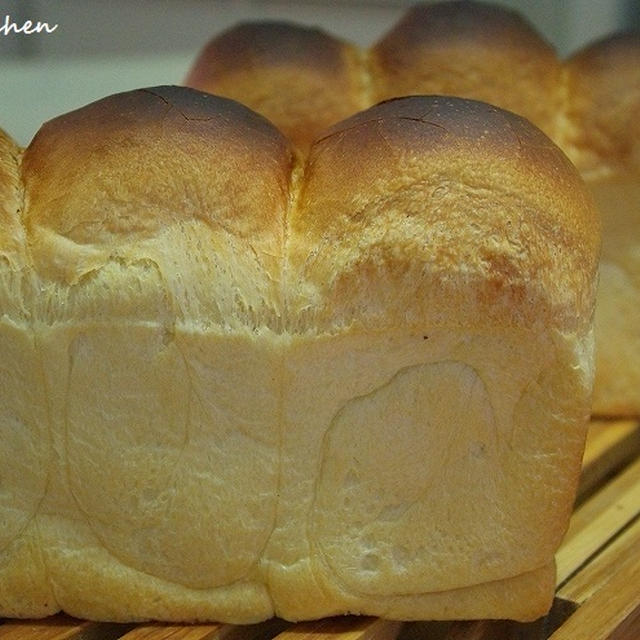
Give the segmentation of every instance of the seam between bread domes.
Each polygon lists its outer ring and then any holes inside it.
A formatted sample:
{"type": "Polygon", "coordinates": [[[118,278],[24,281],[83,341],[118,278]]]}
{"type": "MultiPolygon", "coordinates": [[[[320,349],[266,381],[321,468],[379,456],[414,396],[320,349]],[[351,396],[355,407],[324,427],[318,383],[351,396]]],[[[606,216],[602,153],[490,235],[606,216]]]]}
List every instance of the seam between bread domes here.
{"type": "MultiPolygon", "coordinates": [[[[269,552],[273,537],[279,525],[281,505],[284,468],[283,458],[285,421],[285,385],[287,350],[286,342],[280,341],[278,350],[277,369],[274,373],[278,377],[277,392],[277,444],[278,452],[276,464],[276,478],[275,497],[271,527],[257,556],[253,567],[264,567],[263,583],[273,611],[275,611],[275,602],[273,597],[274,587],[269,552]]],[[[281,305],[281,317],[275,319],[274,333],[282,337],[288,333],[293,333],[290,321],[288,287],[289,249],[291,220],[299,205],[304,181],[304,169],[305,159],[292,149],[291,165],[287,187],[286,205],[283,212],[282,231],[282,253],[279,289],[281,305]]]]}
{"type": "Polygon", "coordinates": [[[569,82],[568,78],[569,72],[564,59],[561,64],[559,83],[559,107],[554,118],[554,134],[555,140],[558,145],[566,154],[569,146],[568,132],[569,124],[569,82]]]}
{"type": "Polygon", "coordinates": [[[277,334],[293,333],[292,320],[289,307],[289,299],[290,295],[289,288],[289,252],[292,220],[299,209],[305,184],[307,158],[301,155],[296,151],[292,151],[291,166],[287,188],[288,196],[283,214],[282,257],[280,280],[281,316],[276,324],[277,334]]]}
{"type": "Polygon", "coordinates": [[[365,109],[371,106],[374,102],[374,77],[372,71],[371,52],[371,48],[358,49],[360,68],[360,108],[365,109]]]}

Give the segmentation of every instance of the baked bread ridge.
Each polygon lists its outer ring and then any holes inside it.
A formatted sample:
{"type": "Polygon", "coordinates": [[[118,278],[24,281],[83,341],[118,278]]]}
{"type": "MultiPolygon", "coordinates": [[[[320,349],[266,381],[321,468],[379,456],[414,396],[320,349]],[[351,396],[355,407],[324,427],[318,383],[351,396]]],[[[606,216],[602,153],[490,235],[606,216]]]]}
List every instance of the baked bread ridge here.
{"type": "Polygon", "coordinates": [[[328,309],[331,319],[314,316],[309,326],[346,326],[356,317],[363,320],[377,308],[368,288],[371,280],[398,278],[399,290],[390,287],[395,299],[382,301],[372,323],[377,327],[410,322],[414,308],[417,326],[427,317],[431,323],[449,325],[456,317],[465,318],[467,304],[482,312],[478,323],[534,326],[537,322],[573,330],[589,316],[593,298],[594,256],[599,252],[599,221],[578,174],[556,146],[523,118],[476,101],[433,96],[388,100],[333,126],[315,141],[305,168],[298,212],[292,215],[288,261],[298,279],[286,289],[304,293],[299,316],[307,310],[310,298],[322,301],[314,307],[328,309]],[[437,314],[444,297],[456,311],[443,320],[437,314]],[[552,247],[562,247],[556,257],[573,262],[554,265],[552,247]],[[452,284],[448,279],[455,270],[464,278],[452,284]],[[419,237],[424,226],[434,230],[425,238],[419,237]],[[577,298],[564,299],[568,292],[581,292],[577,298]],[[400,286],[404,278],[414,286],[400,286]],[[312,282],[318,292],[307,289],[312,282]]]}
{"type": "Polygon", "coordinates": [[[31,372],[22,391],[14,385],[15,425],[2,440],[10,484],[2,488],[11,525],[0,541],[0,615],[26,617],[48,615],[59,608],[83,618],[254,621],[275,615],[294,620],[351,612],[399,618],[539,617],[553,596],[553,556],[566,526],[579,473],[591,384],[591,320],[598,247],[598,220],[573,166],[545,137],[522,119],[479,102],[418,97],[386,102],[333,128],[314,145],[304,167],[298,165],[279,131],[241,105],[188,89],[158,87],[113,96],[45,125],[22,157],[25,243],[33,253],[27,268],[46,303],[23,291],[31,315],[2,342],[7,367],[31,372]],[[432,284],[453,295],[428,305],[401,296],[408,277],[418,294],[432,284]],[[466,292],[487,280],[484,293],[463,301],[466,292]],[[25,466],[16,467],[14,451],[30,453],[25,466]],[[478,261],[464,239],[474,229],[478,261]],[[513,197],[528,182],[519,208],[513,197]]]}
{"type": "MultiPolygon", "coordinates": [[[[288,193],[293,157],[286,139],[265,120],[233,101],[175,87],[161,87],[117,94],[45,123],[25,152],[22,164],[26,197],[24,219],[38,272],[52,284],[76,285],[122,269],[139,271],[136,277],[161,280],[148,305],[154,318],[162,306],[178,318],[206,317],[211,324],[223,326],[235,321],[241,326],[273,326],[279,316],[278,272],[284,238],[283,205],[288,193]],[[180,260],[171,249],[189,243],[190,264],[180,260]],[[236,260],[237,252],[245,252],[249,244],[254,260],[236,260]],[[180,280],[186,269],[195,270],[190,283],[180,280]],[[215,242],[215,253],[203,250],[204,241],[215,242]],[[256,201],[261,203],[262,217],[254,215],[256,201]],[[177,298],[170,305],[168,290],[177,298]],[[227,262],[236,265],[231,275],[227,262]],[[214,136],[216,146],[206,144],[214,136]]],[[[133,316],[148,311],[141,298],[146,292],[129,286],[113,293],[116,303],[111,313],[133,316]]],[[[88,303],[80,296],[57,306],[58,313],[82,314],[75,307],[88,303]]],[[[53,311],[48,299],[66,294],[55,289],[48,295],[39,295],[34,306],[43,305],[42,316],[53,311]]]]}

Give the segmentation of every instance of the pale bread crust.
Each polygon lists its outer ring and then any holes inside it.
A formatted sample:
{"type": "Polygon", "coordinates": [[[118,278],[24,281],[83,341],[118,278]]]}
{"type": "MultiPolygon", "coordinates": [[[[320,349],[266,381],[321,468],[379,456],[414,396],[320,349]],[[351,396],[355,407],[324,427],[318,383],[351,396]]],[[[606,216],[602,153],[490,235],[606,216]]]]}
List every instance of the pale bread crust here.
{"type": "Polygon", "coordinates": [[[0,300],[14,299],[0,321],[3,445],[0,451],[0,616],[34,617],[64,610],[85,618],[254,621],[276,615],[295,620],[351,612],[398,618],[536,618],[547,610],[553,596],[553,558],[568,521],[580,469],[592,381],[592,317],[599,246],[599,219],[576,171],[561,152],[524,119],[479,102],[421,97],[386,102],[333,127],[315,143],[301,165],[284,137],[263,118],[234,102],[184,88],[158,87],[113,96],[46,123],[23,154],[6,136],[0,139],[0,189],[5,223],[0,245],[7,258],[0,263],[0,300]]]}

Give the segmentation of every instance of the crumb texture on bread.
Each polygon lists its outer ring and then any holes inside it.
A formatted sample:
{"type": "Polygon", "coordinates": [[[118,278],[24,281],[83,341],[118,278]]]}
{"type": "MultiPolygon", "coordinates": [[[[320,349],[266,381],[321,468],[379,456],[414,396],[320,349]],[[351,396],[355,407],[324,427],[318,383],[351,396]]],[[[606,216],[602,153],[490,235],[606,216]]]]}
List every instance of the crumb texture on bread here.
{"type": "Polygon", "coordinates": [[[46,123],[24,152],[0,137],[0,191],[6,231],[1,238],[3,299],[13,297],[0,319],[1,395],[0,501],[0,616],[43,616],[61,609],[75,616],[116,620],[215,620],[248,623],[276,615],[295,620],[350,612],[399,618],[539,617],[553,597],[554,554],[566,527],[579,472],[592,380],[592,317],[599,246],[598,218],[574,167],[546,137],[522,118],[485,104],[460,99],[415,97],[385,102],[326,131],[301,165],[287,141],[268,121],[233,101],[184,88],[158,87],[115,95],[46,123]]]}

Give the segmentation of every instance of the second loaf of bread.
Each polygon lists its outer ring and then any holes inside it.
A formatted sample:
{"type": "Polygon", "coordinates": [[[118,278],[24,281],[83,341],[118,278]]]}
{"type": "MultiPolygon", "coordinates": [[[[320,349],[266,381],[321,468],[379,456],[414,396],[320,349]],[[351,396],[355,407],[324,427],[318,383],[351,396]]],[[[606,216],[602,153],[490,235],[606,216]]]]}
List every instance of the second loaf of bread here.
{"type": "Polygon", "coordinates": [[[0,208],[3,218],[0,271],[0,408],[0,616],[34,617],[62,609],[76,616],[115,620],[212,620],[250,622],[276,615],[295,620],[351,612],[398,618],[536,618],[549,607],[554,591],[554,554],[567,524],[580,467],[592,378],[592,318],[599,237],[597,217],[574,168],[544,135],[521,118],[484,104],[456,99],[410,98],[384,103],[333,127],[316,141],[305,164],[299,164],[284,137],[268,122],[235,102],[186,89],[161,87],[115,95],[47,123],[24,152],[0,136],[0,208]]]}

